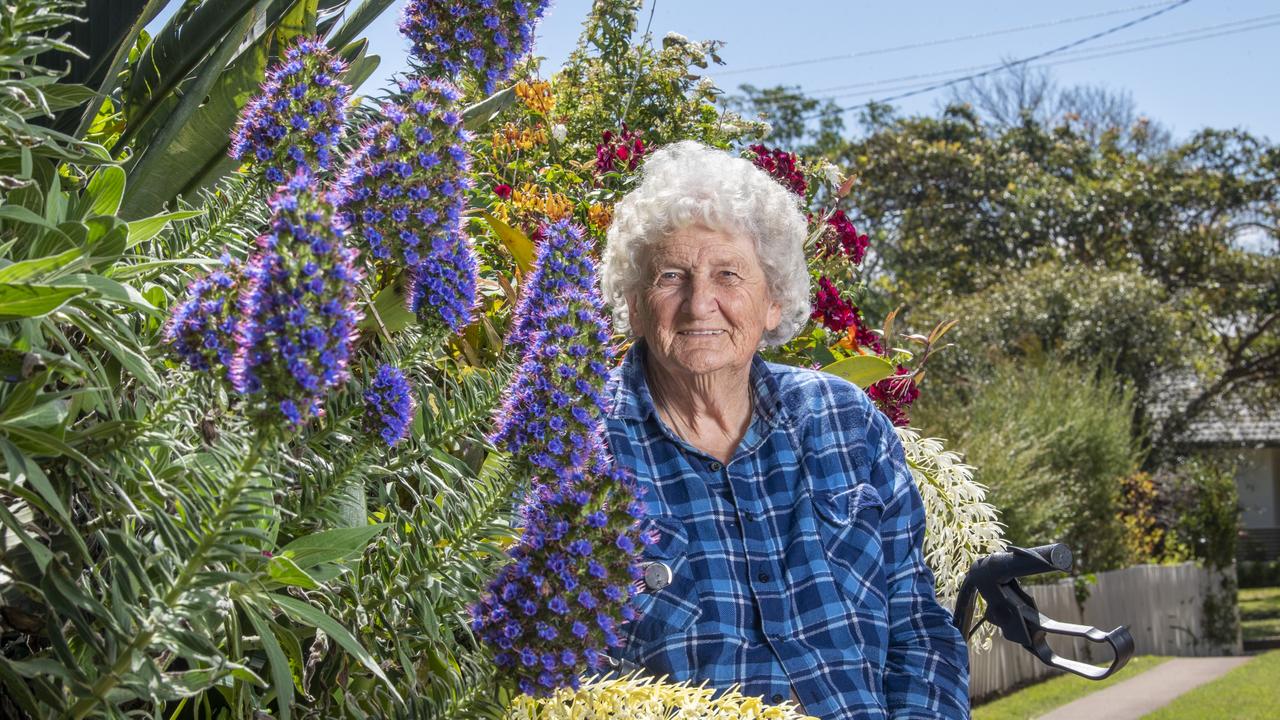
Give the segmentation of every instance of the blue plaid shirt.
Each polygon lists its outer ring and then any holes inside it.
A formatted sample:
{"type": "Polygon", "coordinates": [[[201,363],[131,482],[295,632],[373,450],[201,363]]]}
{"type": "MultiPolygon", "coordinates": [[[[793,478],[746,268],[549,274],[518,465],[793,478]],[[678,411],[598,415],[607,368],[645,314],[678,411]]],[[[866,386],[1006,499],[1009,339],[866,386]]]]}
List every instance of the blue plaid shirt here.
{"type": "Polygon", "coordinates": [[[754,418],[729,463],[724,464],[680,439],[658,418],[645,378],[643,342],[637,342],[611,376],[605,395],[613,401],[606,421],[610,447],[619,464],[637,473],[649,514],[642,524],[656,533],[659,541],[645,549],[646,558],[667,563],[675,577],[667,588],[632,599],[640,618],[624,627],[626,645],[613,652],[659,676],[702,682],[721,690],[738,683],[744,693],[777,703],[791,698],[793,688],[806,713],[828,720],[880,718],[968,718],[968,654],[949,612],[936,602],[933,575],[922,559],[924,511],[893,426],[858,387],[829,374],[754,360],[750,373],[755,399],[754,418]]]}

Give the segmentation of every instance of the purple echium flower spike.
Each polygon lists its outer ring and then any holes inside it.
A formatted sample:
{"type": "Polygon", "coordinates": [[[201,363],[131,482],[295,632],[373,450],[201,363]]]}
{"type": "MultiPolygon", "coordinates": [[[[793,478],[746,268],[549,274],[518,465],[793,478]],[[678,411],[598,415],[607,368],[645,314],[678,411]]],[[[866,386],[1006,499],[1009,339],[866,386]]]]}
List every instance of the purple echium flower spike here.
{"type": "Polygon", "coordinates": [[[399,24],[400,31],[411,43],[411,53],[425,75],[454,77],[462,73],[474,77],[488,94],[512,75],[516,64],[531,48],[537,24],[550,0],[485,0],[462,2],[441,2],[437,0],[407,0],[399,24]]]}
{"type": "Polygon", "coordinates": [[[495,663],[522,693],[543,697],[564,686],[578,688],[578,675],[604,669],[608,648],[623,645],[622,625],[639,617],[630,601],[637,592],[635,582],[644,575],[639,561],[640,545],[653,541],[641,535],[637,525],[644,512],[635,480],[601,455],[589,472],[562,477],[558,487],[538,484],[522,513],[523,523],[521,539],[507,552],[511,560],[489,584],[480,601],[471,607],[472,627],[493,650],[495,663]]]}
{"type": "Polygon", "coordinates": [[[411,386],[402,371],[392,365],[382,364],[369,383],[363,395],[366,409],[366,425],[384,441],[388,447],[393,447],[407,435],[413,420],[414,412],[414,404],[411,386]]]}
{"type": "Polygon", "coordinates": [[[462,230],[466,191],[470,188],[470,156],[465,144],[471,139],[454,107],[461,94],[448,82],[410,78],[401,82],[401,100],[384,106],[385,121],[362,131],[365,143],[348,165],[340,181],[347,195],[343,213],[353,233],[364,240],[370,256],[379,263],[403,265],[412,284],[406,299],[424,320],[456,332],[468,323],[475,300],[476,258],[462,230]]]}
{"type": "Polygon", "coordinates": [[[613,355],[609,325],[602,312],[598,295],[571,288],[559,295],[543,314],[544,329],[534,332],[530,347],[509,386],[505,400],[497,415],[498,425],[491,439],[495,446],[510,453],[515,466],[535,475],[546,477],[569,475],[587,467],[603,441],[601,426],[605,404],[603,386],[613,355]]]}
{"type": "Polygon", "coordinates": [[[180,359],[193,370],[214,372],[216,376],[225,379],[234,354],[237,319],[236,304],[240,281],[241,264],[225,253],[221,258],[222,268],[194,280],[188,286],[186,298],[175,306],[163,334],[164,342],[170,344],[180,359]]]}
{"type": "Polygon", "coordinates": [[[519,358],[527,351],[531,334],[538,328],[545,326],[544,317],[548,307],[554,303],[559,295],[571,289],[595,293],[596,269],[590,255],[591,249],[581,226],[566,219],[541,226],[537,233],[541,238],[533,268],[522,285],[522,291],[513,315],[512,327],[505,341],[519,358]]]}
{"type": "Polygon", "coordinates": [[[284,184],[302,166],[315,172],[328,169],[335,164],[334,153],[345,132],[346,111],[351,99],[351,87],[339,81],[348,69],[346,63],[330,53],[321,39],[304,38],[286,50],[283,59],[269,70],[260,92],[247,103],[232,134],[230,153],[235,159],[248,161],[253,171],[274,185],[284,184]]]}
{"type": "Polygon", "coordinates": [[[343,243],[343,228],[336,216],[334,194],[314,191],[315,178],[302,169],[269,202],[272,213],[270,230],[258,239],[258,249],[249,261],[239,302],[240,322],[237,333],[237,349],[230,368],[230,378],[236,391],[258,398],[259,415],[266,421],[283,418],[295,429],[321,414],[326,392],[345,383],[350,377],[348,365],[360,315],[356,307],[357,284],[363,277],[355,263],[357,252],[343,243]]]}

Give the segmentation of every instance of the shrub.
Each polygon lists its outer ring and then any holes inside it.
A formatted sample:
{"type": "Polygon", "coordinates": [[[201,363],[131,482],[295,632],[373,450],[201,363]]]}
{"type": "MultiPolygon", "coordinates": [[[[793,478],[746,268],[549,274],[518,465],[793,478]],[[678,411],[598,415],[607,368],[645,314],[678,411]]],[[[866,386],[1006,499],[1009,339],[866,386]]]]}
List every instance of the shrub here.
{"type": "Polygon", "coordinates": [[[976,480],[989,488],[988,501],[1000,509],[1010,544],[1028,546],[1063,540],[1077,555],[1077,571],[1088,572],[1118,567],[1126,559],[1124,526],[1119,518],[1121,480],[1136,470],[1139,454],[1130,432],[1133,396],[1129,390],[1117,390],[1113,374],[1047,357],[1021,364],[1007,359],[995,365],[993,373],[971,389],[971,400],[962,406],[923,405],[918,425],[955,439],[955,447],[965,450],[965,462],[976,467],[976,480]]]}

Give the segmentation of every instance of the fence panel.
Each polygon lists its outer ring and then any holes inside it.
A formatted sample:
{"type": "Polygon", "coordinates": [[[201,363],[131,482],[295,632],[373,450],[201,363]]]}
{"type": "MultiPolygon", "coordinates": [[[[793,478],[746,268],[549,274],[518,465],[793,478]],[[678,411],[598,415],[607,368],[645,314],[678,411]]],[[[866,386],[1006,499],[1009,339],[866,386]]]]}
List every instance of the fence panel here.
{"type": "MultiPolygon", "coordinates": [[[[1242,653],[1238,629],[1238,615],[1218,615],[1216,619],[1206,615],[1206,600],[1220,608],[1229,595],[1234,604],[1235,568],[1217,572],[1191,563],[1165,566],[1143,565],[1098,574],[1096,584],[1091,584],[1083,608],[1076,602],[1074,582],[1070,580],[1025,587],[1044,615],[1060,621],[1091,625],[1106,631],[1127,624],[1135,640],[1136,654],[1188,656],[1232,655],[1242,653]],[[1234,627],[1234,639],[1221,639],[1222,627],[1234,627]]],[[[1021,647],[997,638],[989,652],[971,651],[970,696],[976,700],[1007,691],[1058,671],[1046,667],[1021,647]]],[[[1101,664],[1108,659],[1107,649],[1082,640],[1050,636],[1050,644],[1060,655],[1101,664]]]]}

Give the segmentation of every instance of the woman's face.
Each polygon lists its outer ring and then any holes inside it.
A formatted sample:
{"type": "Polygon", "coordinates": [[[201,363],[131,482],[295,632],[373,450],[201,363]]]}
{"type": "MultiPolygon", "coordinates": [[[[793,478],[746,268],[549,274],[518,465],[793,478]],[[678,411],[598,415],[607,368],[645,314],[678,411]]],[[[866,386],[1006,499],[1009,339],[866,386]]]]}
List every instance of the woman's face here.
{"type": "Polygon", "coordinates": [[[633,332],[646,340],[652,358],[671,374],[697,376],[748,366],[764,333],[777,327],[781,318],[781,308],[769,295],[766,279],[751,238],[696,225],[682,229],[664,238],[642,258],[640,290],[627,298],[633,332]]]}

